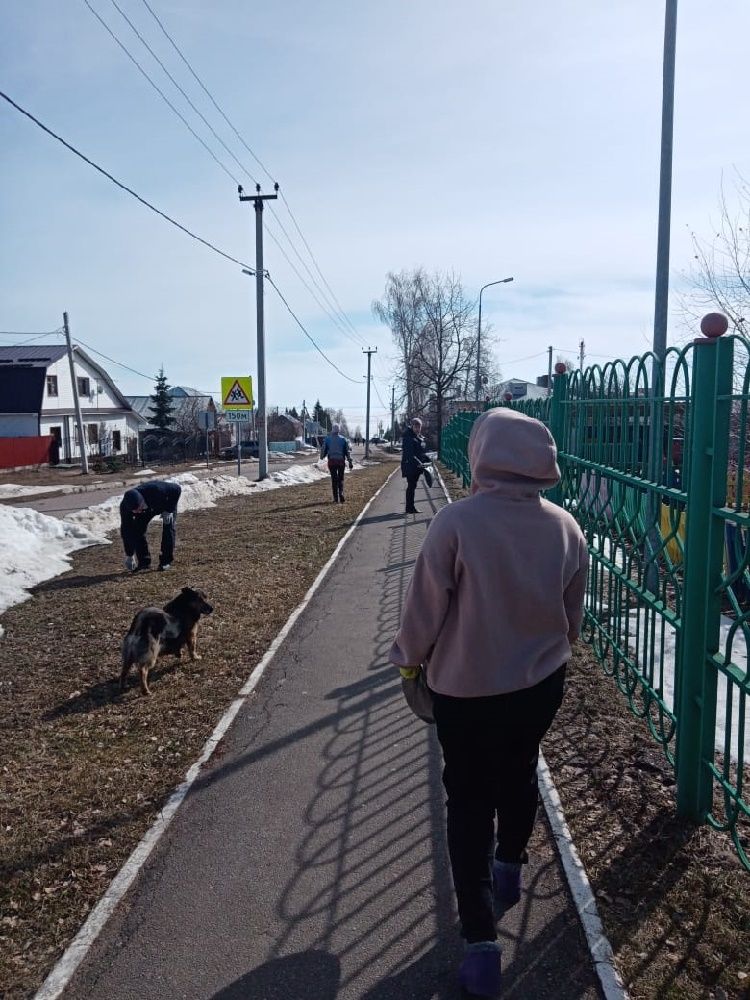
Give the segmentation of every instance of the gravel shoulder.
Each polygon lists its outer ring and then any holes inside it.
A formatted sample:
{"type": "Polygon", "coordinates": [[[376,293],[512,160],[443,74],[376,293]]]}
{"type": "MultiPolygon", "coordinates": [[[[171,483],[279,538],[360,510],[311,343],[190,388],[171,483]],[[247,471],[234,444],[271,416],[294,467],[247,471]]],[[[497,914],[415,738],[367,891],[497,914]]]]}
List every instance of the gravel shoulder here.
{"type": "Polygon", "coordinates": [[[362,507],[394,468],[387,460],[347,477],[347,504],[332,505],[328,481],[221,501],[218,507],[180,515],[178,556],[172,573],[123,574],[119,545],[93,547],[74,554],[72,571],[36,587],[32,598],[1,616],[6,632],[0,647],[0,998],[31,997],[198,753],[214,725],[302,597],[362,507]],[[164,605],[185,584],[204,588],[216,612],[202,621],[197,642],[202,661],[177,665],[166,657],[151,674],[152,698],[141,698],[135,678],[123,696],[118,691],[119,645],[136,610],[150,604],[164,605]]]}

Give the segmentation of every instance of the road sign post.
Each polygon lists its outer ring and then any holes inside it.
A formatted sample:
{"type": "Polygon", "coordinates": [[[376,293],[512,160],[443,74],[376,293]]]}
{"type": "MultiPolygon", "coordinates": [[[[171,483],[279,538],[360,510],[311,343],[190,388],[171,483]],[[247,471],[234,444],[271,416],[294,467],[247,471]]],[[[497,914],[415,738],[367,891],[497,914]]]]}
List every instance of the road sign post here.
{"type": "Polygon", "coordinates": [[[251,423],[254,404],[252,378],[248,376],[230,376],[221,378],[222,402],[226,419],[236,424],[237,454],[237,470],[238,478],[241,474],[241,451],[243,426],[251,423]]]}

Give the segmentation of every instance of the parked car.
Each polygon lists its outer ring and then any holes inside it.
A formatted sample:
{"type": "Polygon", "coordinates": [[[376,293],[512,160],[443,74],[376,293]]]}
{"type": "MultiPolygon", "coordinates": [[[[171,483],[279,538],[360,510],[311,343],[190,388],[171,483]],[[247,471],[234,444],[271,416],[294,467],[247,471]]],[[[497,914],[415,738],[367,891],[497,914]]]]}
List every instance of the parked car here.
{"type": "MultiPolygon", "coordinates": [[[[259,455],[259,447],[257,442],[242,442],[241,447],[241,458],[257,458],[259,455]]],[[[220,455],[222,459],[237,459],[237,445],[233,445],[221,450],[220,455]]]]}
{"type": "Polygon", "coordinates": [[[374,436],[370,439],[370,443],[379,445],[386,443],[386,439],[378,436],[374,436]]]}

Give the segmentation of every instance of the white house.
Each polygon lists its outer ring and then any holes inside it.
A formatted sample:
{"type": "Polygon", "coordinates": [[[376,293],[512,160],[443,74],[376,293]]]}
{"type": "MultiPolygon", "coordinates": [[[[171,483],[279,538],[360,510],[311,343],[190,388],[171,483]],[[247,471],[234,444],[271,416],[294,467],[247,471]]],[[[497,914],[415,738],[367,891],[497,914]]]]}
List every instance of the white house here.
{"type": "MultiPolygon", "coordinates": [[[[27,400],[14,399],[13,412],[7,413],[0,396],[0,437],[52,435],[57,441],[61,461],[73,461],[81,457],[69,362],[64,345],[0,347],[0,373],[5,373],[4,380],[19,383],[18,375],[29,385],[27,400]],[[41,400],[36,387],[40,369],[44,370],[41,400]]],[[[137,459],[138,432],[146,426],[146,421],[134,411],[106,371],[79,346],[73,346],[74,369],[82,415],[85,448],[88,455],[128,455],[137,459]]]]}

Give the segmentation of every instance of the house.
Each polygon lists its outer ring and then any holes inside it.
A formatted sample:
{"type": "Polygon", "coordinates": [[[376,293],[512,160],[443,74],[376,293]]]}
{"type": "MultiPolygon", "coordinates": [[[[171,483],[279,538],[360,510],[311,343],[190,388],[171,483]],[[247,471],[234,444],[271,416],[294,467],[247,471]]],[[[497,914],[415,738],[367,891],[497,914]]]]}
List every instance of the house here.
{"type": "MultiPolygon", "coordinates": [[[[53,436],[61,460],[68,462],[81,458],[69,361],[65,345],[41,346],[0,346],[0,437],[16,437],[53,436]]],[[[132,409],[107,372],[79,346],[72,346],[73,363],[82,417],[85,450],[89,456],[129,455],[134,461],[137,457],[137,440],[143,421],[132,409]]]]}
{"type": "Polygon", "coordinates": [[[548,398],[549,392],[546,385],[541,385],[520,379],[510,379],[492,386],[488,399],[505,401],[506,396],[510,395],[512,401],[523,399],[535,399],[548,398]]]}
{"type": "MultiPolygon", "coordinates": [[[[172,400],[171,415],[174,421],[170,429],[183,434],[190,434],[215,430],[217,425],[217,409],[212,396],[190,387],[174,386],[167,391],[172,400]],[[208,414],[208,427],[206,427],[206,418],[203,414],[208,414]]],[[[143,429],[148,429],[152,414],[151,409],[153,402],[151,395],[125,397],[133,409],[145,422],[143,429]]]]}

